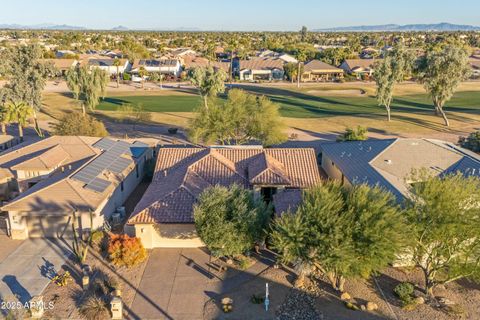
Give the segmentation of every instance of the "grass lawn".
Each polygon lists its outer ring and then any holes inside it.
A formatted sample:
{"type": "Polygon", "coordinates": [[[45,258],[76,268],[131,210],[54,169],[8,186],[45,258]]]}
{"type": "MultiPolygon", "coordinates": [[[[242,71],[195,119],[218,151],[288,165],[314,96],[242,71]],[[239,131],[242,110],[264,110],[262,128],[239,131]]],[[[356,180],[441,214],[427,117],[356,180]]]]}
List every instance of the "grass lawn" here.
{"type": "MultiPolygon", "coordinates": [[[[349,97],[345,96],[320,96],[278,88],[252,87],[250,91],[268,96],[273,101],[280,105],[281,116],[292,118],[321,118],[337,116],[383,117],[385,113],[384,109],[378,106],[375,98],[369,95],[349,97]]],[[[168,95],[152,96],[123,96],[107,97],[96,109],[104,111],[115,111],[124,104],[142,105],[145,111],[154,112],[192,112],[201,102],[199,97],[192,95],[168,95]]],[[[431,101],[426,94],[417,94],[397,97],[392,105],[392,112],[397,113],[431,113],[433,109],[431,101]]],[[[448,102],[446,110],[450,112],[468,114],[480,115],[480,92],[466,91],[457,93],[452,100],[448,102]]]]}

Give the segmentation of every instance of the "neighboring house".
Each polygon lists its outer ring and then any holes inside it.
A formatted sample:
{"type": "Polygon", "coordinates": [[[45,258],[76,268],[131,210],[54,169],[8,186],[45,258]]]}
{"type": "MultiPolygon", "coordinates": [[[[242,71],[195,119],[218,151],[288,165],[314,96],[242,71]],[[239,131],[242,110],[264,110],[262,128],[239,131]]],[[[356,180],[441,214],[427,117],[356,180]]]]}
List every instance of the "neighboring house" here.
{"type": "Polygon", "coordinates": [[[4,134],[6,135],[0,135],[0,152],[8,149],[21,143],[22,142],[20,138],[21,137],[17,137],[4,134]]]}
{"type": "Polygon", "coordinates": [[[276,80],[283,80],[284,76],[284,71],[283,69],[284,61],[277,58],[268,58],[257,57],[247,60],[239,60],[238,74],[241,81],[250,81],[265,80],[269,81],[276,80]]]}
{"type": "Polygon", "coordinates": [[[131,68],[130,72],[134,73],[138,73],[141,67],[144,67],[146,71],[151,72],[155,72],[174,77],[176,78],[179,77],[182,70],[180,61],[177,59],[136,59],[133,64],[131,68]]]}
{"type": "Polygon", "coordinates": [[[343,69],[346,73],[357,76],[359,79],[363,77],[370,77],[373,75],[375,62],[380,61],[380,59],[347,59],[338,67],[343,69]]]}
{"type": "Polygon", "coordinates": [[[9,172],[13,177],[14,186],[9,191],[12,199],[3,205],[1,210],[8,212],[8,234],[14,239],[25,239],[31,237],[59,237],[72,235],[73,211],[77,214],[79,230],[102,227],[116,212],[120,212],[116,217],[121,217],[122,206],[130,194],[141,181],[143,177],[146,163],[151,157],[152,151],[146,144],[139,142],[130,143],[125,141],[101,138],[70,136],[53,136],[27,146],[21,147],[0,155],[0,168],[9,172]],[[90,222],[90,212],[93,216],[93,226],[90,222]]]}
{"type": "Polygon", "coordinates": [[[290,55],[285,53],[280,53],[270,50],[262,50],[264,51],[260,51],[257,55],[257,57],[270,58],[277,58],[281,60],[286,63],[297,63],[298,61],[297,59],[290,55]]]}
{"type": "Polygon", "coordinates": [[[473,78],[479,78],[480,76],[480,56],[478,56],[474,55],[469,58],[469,63],[471,67],[472,77],[473,78]]]}
{"type": "Polygon", "coordinates": [[[42,59],[41,62],[46,63],[51,63],[58,71],[60,75],[64,76],[68,70],[74,67],[79,63],[78,60],[74,59],[42,59]]]}
{"type": "Polygon", "coordinates": [[[304,64],[304,71],[301,78],[302,82],[308,82],[315,81],[313,82],[322,81],[328,81],[337,80],[343,78],[344,70],[333,66],[323,62],[319,60],[312,60],[304,64]]]}
{"type": "Polygon", "coordinates": [[[196,51],[193,50],[189,48],[178,48],[170,51],[169,54],[174,58],[178,58],[183,57],[188,55],[195,56],[197,55],[196,51]]]}
{"type": "Polygon", "coordinates": [[[125,230],[128,234],[138,236],[146,248],[163,247],[196,247],[203,246],[195,231],[193,213],[193,207],[199,196],[205,189],[216,185],[227,186],[235,184],[254,191],[257,197],[262,196],[268,202],[272,201],[277,213],[297,205],[301,197],[301,190],[320,183],[320,175],[314,150],[309,148],[291,148],[265,149],[261,147],[239,146],[237,147],[186,148],[161,148],[158,155],[153,181],[129,218],[125,230]],[[286,203],[287,198],[292,201],[286,203]]]}
{"type": "Polygon", "coordinates": [[[480,156],[447,142],[429,139],[398,139],[357,141],[322,144],[320,156],[322,168],[330,178],[340,180],[345,185],[364,183],[374,186],[378,185],[393,193],[399,201],[408,195],[409,184],[417,182],[412,180],[412,170],[426,168],[431,174],[438,175],[460,172],[467,176],[475,176],[480,177],[480,156]]]}
{"type": "Polygon", "coordinates": [[[78,54],[74,51],[70,50],[58,50],[55,54],[56,57],[58,58],[62,58],[66,56],[72,56],[78,54]]]}
{"type": "MultiPolygon", "coordinates": [[[[117,74],[117,68],[114,64],[115,59],[106,58],[106,59],[93,58],[81,63],[86,63],[86,64],[90,69],[94,68],[98,68],[102,70],[105,70],[108,74],[112,75],[117,74]]],[[[122,74],[129,69],[129,61],[126,59],[119,59],[120,61],[120,66],[118,67],[118,71],[121,75],[122,74]]]]}
{"type": "Polygon", "coordinates": [[[188,70],[197,67],[201,67],[205,68],[209,66],[211,66],[215,69],[220,69],[226,72],[227,73],[229,72],[230,64],[229,62],[211,61],[206,58],[202,57],[192,56],[185,56],[181,58],[184,70],[188,70]]]}

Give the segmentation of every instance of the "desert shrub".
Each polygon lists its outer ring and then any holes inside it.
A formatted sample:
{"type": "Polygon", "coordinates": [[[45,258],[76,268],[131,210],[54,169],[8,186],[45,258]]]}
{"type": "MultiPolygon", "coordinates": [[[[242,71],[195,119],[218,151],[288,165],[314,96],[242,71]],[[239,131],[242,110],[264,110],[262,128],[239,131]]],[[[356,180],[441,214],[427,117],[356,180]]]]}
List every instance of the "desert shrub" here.
{"type": "Polygon", "coordinates": [[[72,276],[71,276],[69,271],[66,271],[66,272],[62,274],[58,274],[53,277],[51,281],[57,285],[58,286],[67,286],[69,282],[73,281],[72,280],[72,276]]]}
{"type": "Polygon", "coordinates": [[[94,230],[91,235],[91,244],[96,246],[100,246],[101,243],[105,235],[103,231],[101,230],[94,230]]]}
{"type": "Polygon", "coordinates": [[[123,76],[123,80],[128,81],[132,80],[131,79],[131,75],[127,73],[124,73],[123,76]]]}
{"type": "Polygon", "coordinates": [[[337,141],[362,141],[367,140],[368,136],[367,137],[368,132],[367,128],[361,126],[357,126],[357,128],[346,128],[345,132],[337,137],[337,141]]]}
{"type": "Polygon", "coordinates": [[[68,136],[85,136],[104,137],[108,135],[108,133],[103,123],[100,121],[89,115],[83,115],[78,112],[71,112],[62,117],[54,126],[53,131],[55,135],[68,136]]]}
{"type": "Polygon", "coordinates": [[[413,295],[414,291],[414,287],[411,283],[407,282],[403,282],[399,284],[394,288],[394,293],[401,299],[404,304],[407,304],[411,302],[413,295]]]}
{"type": "Polygon", "coordinates": [[[79,309],[80,313],[88,320],[97,320],[110,319],[110,314],[106,302],[101,298],[95,295],[89,295],[85,300],[79,309]]]}
{"type": "Polygon", "coordinates": [[[146,251],[141,242],[139,238],[133,237],[126,235],[112,235],[109,240],[108,251],[110,259],[113,264],[117,266],[124,266],[129,268],[134,266],[142,262],[146,259],[147,255],[146,251]]]}
{"type": "Polygon", "coordinates": [[[477,131],[472,133],[467,137],[460,137],[459,139],[459,143],[462,147],[478,153],[480,153],[480,131],[477,131]]]}

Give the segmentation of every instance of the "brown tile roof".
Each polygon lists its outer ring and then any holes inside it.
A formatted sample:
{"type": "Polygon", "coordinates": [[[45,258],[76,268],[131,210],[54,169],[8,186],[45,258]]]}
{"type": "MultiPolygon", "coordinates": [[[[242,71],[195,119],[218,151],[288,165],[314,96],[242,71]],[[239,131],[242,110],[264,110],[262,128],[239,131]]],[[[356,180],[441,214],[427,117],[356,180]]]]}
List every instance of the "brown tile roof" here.
{"type": "Polygon", "coordinates": [[[240,70],[248,69],[251,70],[262,70],[279,69],[283,69],[283,62],[281,59],[265,57],[254,57],[256,58],[252,58],[249,60],[240,60],[240,70]]]}
{"type": "Polygon", "coordinates": [[[381,61],[381,59],[346,59],[345,62],[351,70],[358,68],[365,69],[369,68],[369,69],[373,68],[374,64],[378,61],[381,61]]]}
{"type": "Polygon", "coordinates": [[[306,72],[310,72],[337,73],[343,73],[343,69],[338,68],[328,64],[319,60],[312,60],[310,61],[304,65],[304,71],[306,72]]]}
{"type": "Polygon", "coordinates": [[[285,186],[289,188],[307,188],[320,182],[320,175],[314,150],[309,148],[274,148],[270,149],[243,147],[233,148],[164,148],[159,151],[154,177],[152,183],[141,200],[137,205],[129,220],[129,224],[142,223],[193,223],[193,206],[200,193],[206,188],[217,185],[227,186],[237,184],[246,188],[251,188],[255,185],[276,186],[285,186]]]}
{"type": "Polygon", "coordinates": [[[186,55],[186,56],[181,57],[181,60],[186,69],[188,69],[196,67],[205,67],[212,66],[217,69],[221,69],[228,73],[230,66],[229,62],[225,62],[211,61],[203,57],[199,57],[190,55],[186,55]]]}

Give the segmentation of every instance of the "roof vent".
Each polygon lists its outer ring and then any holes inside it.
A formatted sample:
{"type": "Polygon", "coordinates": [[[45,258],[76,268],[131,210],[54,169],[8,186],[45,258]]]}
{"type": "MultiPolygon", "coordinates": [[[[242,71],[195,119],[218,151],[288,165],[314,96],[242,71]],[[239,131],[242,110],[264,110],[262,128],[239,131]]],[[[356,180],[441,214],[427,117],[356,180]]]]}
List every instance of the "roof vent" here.
{"type": "Polygon", "coordinates": [[[385,162],[388,164],[392,164],[392,160],[390,159],[385,159],[385,162]]]}

